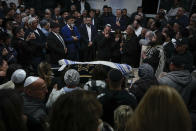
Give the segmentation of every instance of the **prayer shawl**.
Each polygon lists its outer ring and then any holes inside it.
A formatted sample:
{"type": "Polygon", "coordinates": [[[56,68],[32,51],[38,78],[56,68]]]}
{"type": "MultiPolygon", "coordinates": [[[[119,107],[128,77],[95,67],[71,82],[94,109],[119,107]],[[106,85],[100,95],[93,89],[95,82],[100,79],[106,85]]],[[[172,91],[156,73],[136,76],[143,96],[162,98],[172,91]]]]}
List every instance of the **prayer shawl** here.
{"type": "Polygon", "coordinates": [[[65,59],[61,59],[63,60],[59,60],[59,65],[61,65],[60,69],[59,67],[59,71],[60,71],[64,70],[67,65],[77,65],[75,64],[82,65],[101,65],[108,66],[108,67],[117,69],[121,71],[124,76],[128,76],[128,75],[132,74],[132,67],[130,65],[124,64],[120,64],[107,61],[98,61],[86,62],[82,62],[72,61],[65,59]]]}

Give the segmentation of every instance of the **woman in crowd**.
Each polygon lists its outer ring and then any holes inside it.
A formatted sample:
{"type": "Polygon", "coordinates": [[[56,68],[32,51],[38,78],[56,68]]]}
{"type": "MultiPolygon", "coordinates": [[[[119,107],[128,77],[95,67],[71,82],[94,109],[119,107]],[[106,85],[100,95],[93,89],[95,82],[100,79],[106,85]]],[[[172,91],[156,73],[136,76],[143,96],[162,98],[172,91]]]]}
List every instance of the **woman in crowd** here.
{"type": "Polygon", "coordinates": [[[26,131],[25,120],[26,117],[24,117],[23,112],[23,101],[19,94],[17,94],[14,90],[10,89],[3,89],[1,90],[0,91],[0,125],[0,130],[3,131],[26,131]]]}
{"type": "Polygon", "coordinates": [[[115,127],[115,131],[123,131],[125,130],[125,126],[127,122],[128,118],[130,118],[133,114],[133,110],[130,106],[126,105],[122,105],[118,107],[114,112],[114,119],[115,127]]]}
{"type": "Polygon", "coordinates": [[[50,130],[53,131],[98,131],[99,121],[100,116],[101,118],[102,111],[102,107],[101,105],[96,98],[96,96],[90,92],[86,91],[78,90],[76,90],[60,96],[54,104],[50,117],[50,130]]]}
{"type": "Polygon", "coordinates": [[[134,114],[133,115],[129,120],[127,124],[126,131],[191,131],[191,119],[185,104],[184,104],[183,100],[176,90],[167,86],[157,86],[150,88],[141,101],[136,109],[134,114]]]}

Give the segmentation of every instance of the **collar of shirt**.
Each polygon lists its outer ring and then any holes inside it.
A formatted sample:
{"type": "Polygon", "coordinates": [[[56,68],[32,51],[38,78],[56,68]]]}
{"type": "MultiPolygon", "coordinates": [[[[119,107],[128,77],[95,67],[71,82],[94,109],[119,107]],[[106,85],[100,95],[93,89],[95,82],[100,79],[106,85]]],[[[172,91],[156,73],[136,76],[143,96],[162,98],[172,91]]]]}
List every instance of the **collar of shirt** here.
{"type": "Polygon", "coordinates": [[[68,28],[71,30],[73,30],[73,26],[71,29],[71,26],[67,24],[68,28]]]}
{"type": "Polygon", "coordinates": [[[116,17],[116,21],[120,21],[121,17],[116,17]]]}
{"type": "Polygon", "coordinates": [[[39,35],[40,35],[37,29],[33,31],[38,34],[39,35]]]}
{"type": "Polygon", "coordinates": [[[24,40],[24,38],[20,37],[19,38],[19,39],[24,40]]]}
{"type": "Polygon", "coordinates": [[[163,48],[165,46],[170,42],[164,42],[163,44],[163,48]]]}

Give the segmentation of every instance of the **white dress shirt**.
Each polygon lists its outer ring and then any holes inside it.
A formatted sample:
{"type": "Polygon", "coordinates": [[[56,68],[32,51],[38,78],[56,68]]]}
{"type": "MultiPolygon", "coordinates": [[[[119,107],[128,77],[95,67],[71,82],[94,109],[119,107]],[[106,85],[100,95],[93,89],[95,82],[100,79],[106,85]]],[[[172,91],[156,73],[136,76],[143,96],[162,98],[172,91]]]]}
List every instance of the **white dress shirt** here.
{"type": "Polygon", "coordinates": [[[82,2],[80,2],[81,8],[81,13],[80,11],[81,15],[84,9],[85,11],[85,2],[80,1],[82,2]]]}
{"type": "Polygon", "coordinates": [[[90,43],[91,39],[91,25],[90,28],[87,24],[86,26],[88,35],[89,41],[90,43]]]}
{"type": "Polygon", "coordinates": [[[93,17],[92,20],[92,25],[95,25],[95,22],[93,17]]]}
{"type": "Polygon", "coordinates": [[[40,36],[40,35],[37,29],[35,30],[33,31],[40,36]]]}
{"type": "Polygon", "coordinates": [[[135,30],[135,35],[136,33],[137,37],[141,34],[142,30],[142,29],[141,25],[139,28],[135,30]]]}

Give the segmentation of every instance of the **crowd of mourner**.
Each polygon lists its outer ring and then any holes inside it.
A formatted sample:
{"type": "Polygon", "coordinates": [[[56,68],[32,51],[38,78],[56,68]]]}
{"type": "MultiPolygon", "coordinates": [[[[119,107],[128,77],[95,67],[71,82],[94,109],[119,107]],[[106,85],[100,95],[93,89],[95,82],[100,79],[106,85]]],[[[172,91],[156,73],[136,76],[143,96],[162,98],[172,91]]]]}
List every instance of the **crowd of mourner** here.
{"type": "Polygon", "coordinates": [[[196,13],[191,13],[186,11],[181,4],[179,0],[175,0],[175,4],[170,10],[160,9],[154,17],[147,17],[143,12],[142,7],[138,7],[136,12],[129,15],[126,8],[114,10],[110,6],[104,5],[102,10],[96,9],[92,9],[89,3],[84,0],[69,0],[65,5],[57,4],[55,8],[44,9],[38,12],[34,7],[29,7],[24,3],[21,2],[17,7],[15,3],[8,3],[0,0],[0,131],[33,131],[37,130],[48,131],[157,131],[196,131],[196,26],[196,13]],[[113,68],[109,70],[99,63],[92,69],[84,82],[80,73],[83,68],[79,69],[72,66],[59,72],[59,60],[65,60],[82,63],[96,61],[104,61],[113,63],[121,68],[119,64],[126,64],[133,69],[138,69],[138,77],[136,81],[132,81],[120,70],[113,68]]]}

